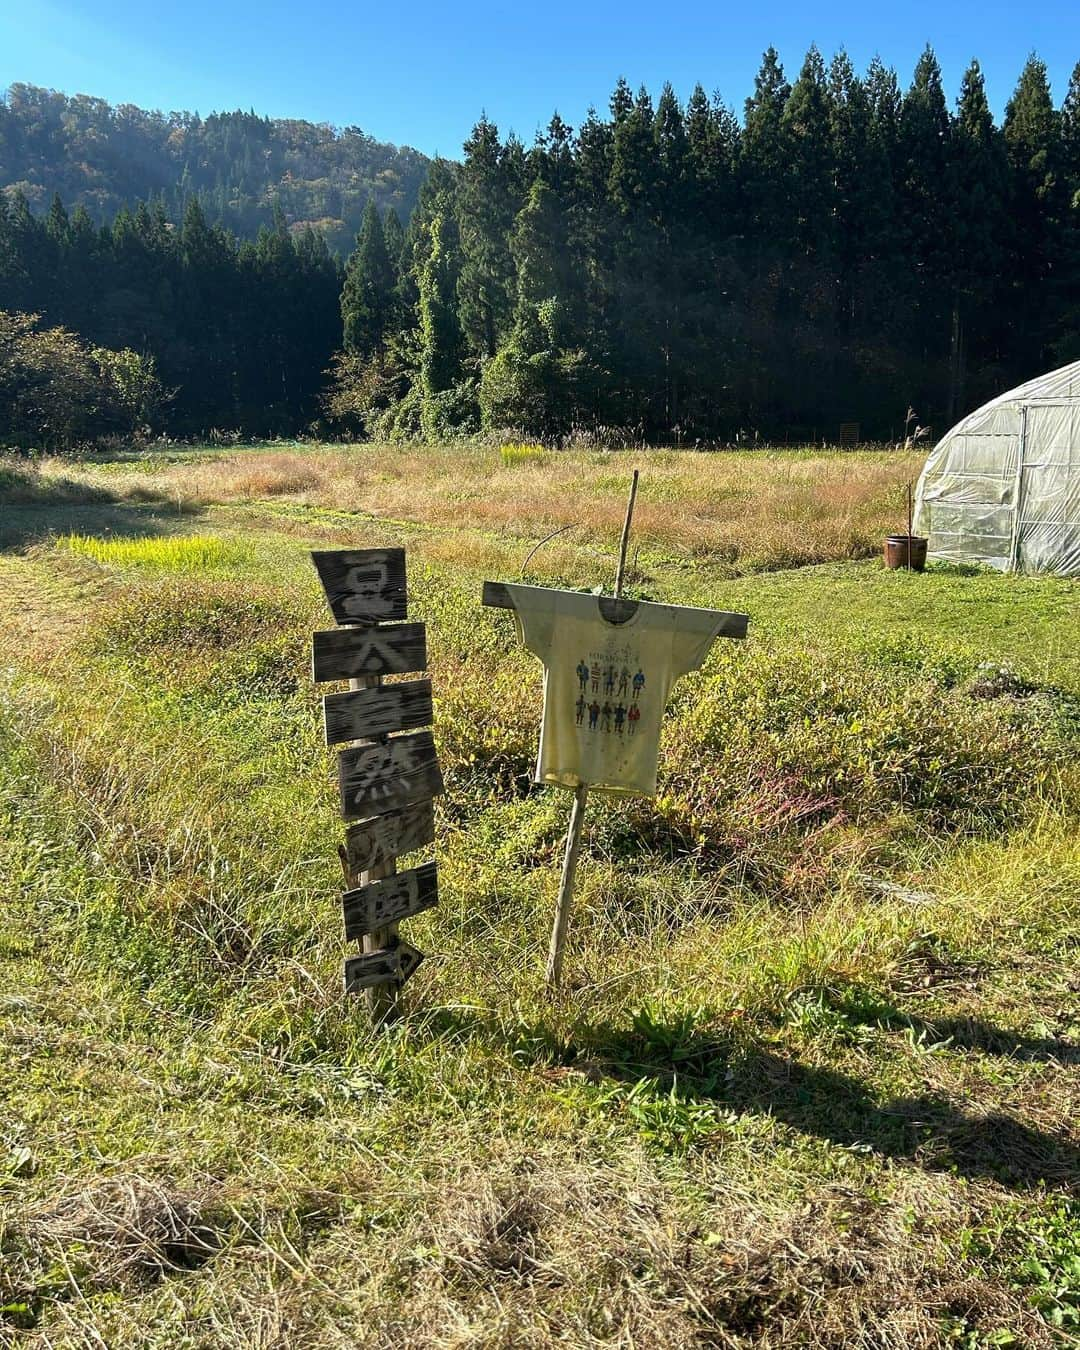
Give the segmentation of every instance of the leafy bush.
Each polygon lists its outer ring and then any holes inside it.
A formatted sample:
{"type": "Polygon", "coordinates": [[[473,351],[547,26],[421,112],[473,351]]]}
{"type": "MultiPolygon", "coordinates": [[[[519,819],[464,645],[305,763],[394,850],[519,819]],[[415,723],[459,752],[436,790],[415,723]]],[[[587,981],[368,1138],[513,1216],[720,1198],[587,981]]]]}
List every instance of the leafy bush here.
{"type": "Polygon", "coordinates": [[[1039,702],[973,700],[964,688],[952,685],[956,670],[916,676],[883,666],[867,668],[858,653],[832,653],[828,659],[799,647],[779,652],[758,647],[736,655],[718,654],[668,739],[669,786],[666,809],[697,837],[740,847],[771,834],[795,841],[818,830],[906,815],[935,831],[976,833],[1006,827],[1047,790],[1057,772],[1076,753],[1066,726],[1049,719],[1039,702]]]}
{"type": "Polygon", "coordinates": [[[422,402],[421,425],[425,438],[431,440],[445,440],[474,434],[479,429],[480,423],[475,382],[467,380],[456,384],[450,388],[427,396],[422,402]]]}
{"type": "Polygon", "coordinates": [[[409,378],[401,363],[394,355],[380,350],[370,357],[343,351],[335,354],[329,371],[330,385],[322,399],[323,409],[332,426],[350,436],[377,436],[376,428],[386,416],[392,417],[400,408],[409,391],[409,378]]]}
{"type": "Polygon", "coordinates": [[[90,346],[64,328],[38,329],[39,316],[0,311],[0,441],[24,448],[66,449],[112,434],[134,435],[153,421],[167,399],[154,370],[154,360],[127,349],[119,351],[90,346]]]}

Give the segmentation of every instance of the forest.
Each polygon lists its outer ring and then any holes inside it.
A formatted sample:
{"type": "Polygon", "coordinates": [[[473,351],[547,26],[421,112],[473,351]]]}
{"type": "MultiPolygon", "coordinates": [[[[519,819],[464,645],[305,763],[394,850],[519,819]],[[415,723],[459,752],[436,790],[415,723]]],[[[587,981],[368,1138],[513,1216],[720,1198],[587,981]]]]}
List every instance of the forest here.
{"type": "Polygon", "coordinates": [[[172,223],[180,224],[189,198],[196,195],[208,219],[250,238],[280,210],[296,229],[309,223],[325,234],[333,251],[348,252],[369,197],[408,218],[429,160],[417,150],[380,143],[355,125],[341,129],[297,119],[273,119],[238,110],[208,114],[148,111],[129,104],[117,106],[86,94],[71,95],[18,82],[0,100],[0,183],[23,193],[34,210],[44,212],[57,193],[71,212],[81,204],[97,226],[111,219],[122,206],[134,207],[140,200],[160,205],[172,223]]]}
{"type": "Polygon", "coordinates": [[[431,161],[408,218],[370,191],[353,249],[343,267],[317,222],[298,223],[279,199],[254,238],[240,238],[192,191],[174,220],[167,194],[127,203],[99,227],[82,201],[70,213],[59,195],[42,214],[14,187],[0,216],[0,309],[38,316],[44,333],[59,324],[104,349],[129,351],[152,363],[161,388],[157,417],[176,435],[231,428],[249,434],[312,432],[396,440],[510,429],[549,440],[691,444],[836,439],[841,422],[858,422],[862,439],[899,439],[908,407],[935,430],[1019,379],[1080,356],[1080,63],[1059,106],[1041,60],[1029,57],[998,125],[977,60],[968,67],[951,110],[936,55],[927,47],[907,87],[877,58],[861,76],[843,51],[827,62],[814,47],[790,82],[774,49],[766,52],[741,118],[699,85],[683,105],[668,84],[656,99],[619,81],[605,117],[593,110],[576,130],[556,114],[531,147],[481,116],[458,161],[431,161]]]}

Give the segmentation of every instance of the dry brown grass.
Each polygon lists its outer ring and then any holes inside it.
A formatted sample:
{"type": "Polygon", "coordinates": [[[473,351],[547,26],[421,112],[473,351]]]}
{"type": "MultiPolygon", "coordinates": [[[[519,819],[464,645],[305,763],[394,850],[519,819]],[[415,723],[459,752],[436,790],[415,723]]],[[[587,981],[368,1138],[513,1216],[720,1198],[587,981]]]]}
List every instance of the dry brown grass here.
{"type": "Polygon", "coordinates": [[[41,1272],[63,1273],[68,1292],[56,1302],[51,1332],[27,1339],[38,1345],[142,1344],[163,1314],[184,1317],[185,1343],[208,1347],[365,1346],[376,1350],[456,1350],[460,1347],[632,1347],[636,1350],[772,1350],[795,1346],[827,1350],[930,1350],[952,1342],[945,1329],[954,1319],[987,1335],[1006,1325],[1028,1347],[1052,1347],[1053,1333],[1023,1302],[971,1264],[959,1275],[952,1257],[959,1236],[1009,1199],[995,1186],[962,1187],[952,1178],[897,1173],[886,1196],[838,1183],[814,1186],[794,1204],[778,1205],[754,1195],[754,1184],[704,1166],[697,1182],[709,1201],[691,1210],[648,1160],[634,1152],[606,1166],[534,1152],[479,1166],[463,1159],[456,1173],[382,1191],[382,1222],[357,1224],[349,1195],[327,1196],[317,1212],[287,1216],[253,1202],[246,1216],[232,1210],[225,1243],[200,1217],[199,1203],[134,1176],[69,1197],[27,1223],[24,1258],[41,1272]],[[202,1267],[201,1292],[185,1312],[165,1277],[202,1267]],[[108,1290],[124,1291],[125,1300],[87,1298],[108,1290]]]}
{"type": "Polygon", "coordinates": [[[705,556],[750,570],[865,556],[878,550],[883,533],[903,526],[903,486],[917,475],[923,457],[905,452],[813,453],[645,451],[621,454],[566,452],[507,468],[496,450],[456,447],[364,447],[266,453],[250,452],[196,460],[130,475],[126,490],[141,497],[150,492],[188,507],[281,497],[322,509],[445,526],[478,528],[528,538],[570,525],[572,539],[616,539],[622,522],[630,469],[639,466],[643,475],[634,519],[637,545],[705,556]]]}

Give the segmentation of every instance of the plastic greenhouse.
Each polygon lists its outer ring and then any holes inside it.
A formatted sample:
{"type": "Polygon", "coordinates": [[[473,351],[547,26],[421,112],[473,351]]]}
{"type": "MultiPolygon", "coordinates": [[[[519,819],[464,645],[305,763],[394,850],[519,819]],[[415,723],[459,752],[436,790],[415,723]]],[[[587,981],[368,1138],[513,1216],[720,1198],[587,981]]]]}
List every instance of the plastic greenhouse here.
{"type": "Polygon", "coordinates": [[[984,563],[1003,571],[1024,570],[1080,577],[1080,361],[1032,380],[1000,396],[966,416],[945,435],[930,454],[917,486],[915,531],[929,538],[928,557],[940,560],[984,563]]]}

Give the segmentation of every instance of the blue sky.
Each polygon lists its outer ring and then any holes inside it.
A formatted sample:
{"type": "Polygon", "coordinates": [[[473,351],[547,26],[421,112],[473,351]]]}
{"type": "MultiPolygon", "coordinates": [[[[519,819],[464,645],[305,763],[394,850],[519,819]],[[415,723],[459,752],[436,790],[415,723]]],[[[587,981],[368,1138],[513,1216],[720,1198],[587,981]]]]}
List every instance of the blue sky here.
{"type": "Polygon", "coordinates": [[[555,109],[576,126],[591,102],[603,108],[619,75],[656,93],[667,78],[684,98],[698,81],[740,110],[765,47],[774,44],[792,79],[812,41],[827,57],[844,45],[860,70],[877,51],[905,83],[926,41],[937,50],[951,97],[971,56],[981,59],[994,109],[1000,116],[1026,55],[1034,49],[1047,63],[1059,102],[1080,51],[1080,4],[1075,0],[907,0],[901,5],[849,0],[772,0],[723,6],[714,0],[638,0],[493,4],[351,4],[288,0],[193,0],[157,6],[144,0],[0,0],[0,88],[18,80],[160,109],[215,110],[252,107],[261,113],[360,126],[374,136],[454,157],[481,110],[529,142],[555,109]]]}

